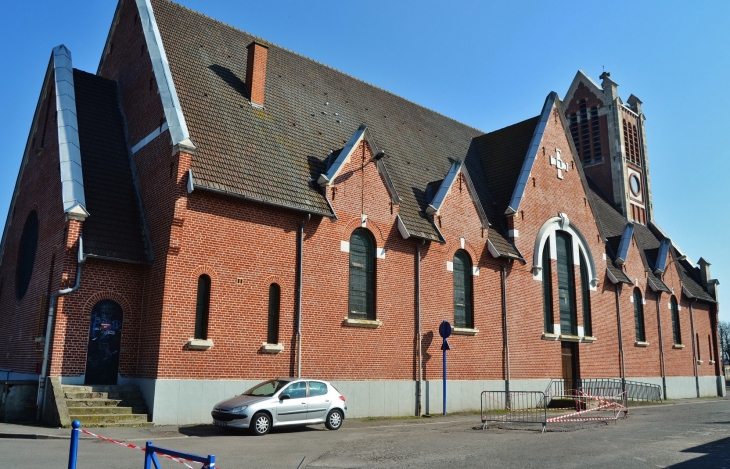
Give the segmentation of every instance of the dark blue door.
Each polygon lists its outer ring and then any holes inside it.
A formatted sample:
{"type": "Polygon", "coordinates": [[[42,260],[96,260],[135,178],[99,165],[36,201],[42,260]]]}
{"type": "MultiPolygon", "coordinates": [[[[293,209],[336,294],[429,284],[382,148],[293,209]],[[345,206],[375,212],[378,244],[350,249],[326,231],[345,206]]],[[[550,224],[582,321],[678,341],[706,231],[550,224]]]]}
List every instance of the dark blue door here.
{"type": "Polygon", "coordinates": [[[101,300],[93,307],[91,317],[85,379],[85,384],[106,384],[116,385],[119,363],[123,313],[121,306],[113,300],[101,300]]]}

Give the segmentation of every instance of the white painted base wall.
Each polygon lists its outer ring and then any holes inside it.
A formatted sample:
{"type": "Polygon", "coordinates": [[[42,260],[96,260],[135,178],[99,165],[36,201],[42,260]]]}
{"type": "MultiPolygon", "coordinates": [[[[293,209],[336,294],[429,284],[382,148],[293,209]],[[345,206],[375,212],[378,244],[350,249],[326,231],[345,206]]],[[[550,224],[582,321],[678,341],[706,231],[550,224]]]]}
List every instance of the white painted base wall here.
{"type": "MultiPolygon", "coordinates": [[[[241,393],[257,384],[261,380],[195,380],[124,378],[119,380],[119,384],[134,384],[139,386],[152,415],[153,422],[158,425],[186,425],[212,422],[210,412],[216,403],[241,393]]],[[[331,381],[336,389],[346,397],[347,418],[390,416],[415,416],[417,411],[416,381],[331,381]]],[[[505,382],[501,380],[486,380],[464,381],[454,380],[447,382],[447,412],[478,411],[480,407],[481,391],[505,391],[505,382]]],[[[422,414],[439,414],[443,412],[442,380],[424,381],[422,414]]],[[[667,391],[669,399],[696,398],[696,382],[694,377],[667,377],[667,391]]],[[[701,396],[717,396],[719,391],[724,394],[724,380],[720,377],[709,376],[699,378],[701,396]],[[723,386],[718,386],[721,379],[723,386]]],[[[510,385],[511,391],[544,391],[550,383],[549,379],[511,380],[510,385]]],[[[628,380],[663,385],[660,377],[629,377],[628,380]]],[[[83,378],[62,378],[62,384],[83,384],[83,378]]]]}

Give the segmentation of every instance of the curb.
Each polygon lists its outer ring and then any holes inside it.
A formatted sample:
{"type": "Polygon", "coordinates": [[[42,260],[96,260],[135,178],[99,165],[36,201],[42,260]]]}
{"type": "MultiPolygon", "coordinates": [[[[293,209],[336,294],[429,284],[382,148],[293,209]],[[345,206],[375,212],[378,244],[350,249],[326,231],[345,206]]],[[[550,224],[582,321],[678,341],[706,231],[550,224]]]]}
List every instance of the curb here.
{"type": "Polygon", "coordinates": [[[67,440],[70,439],[70,436],[56,435],[34,434],[27,434],[5,433],[0,433],[0,439],[42,439],[46,440],[51,439],[63,439],[67,440]]]}

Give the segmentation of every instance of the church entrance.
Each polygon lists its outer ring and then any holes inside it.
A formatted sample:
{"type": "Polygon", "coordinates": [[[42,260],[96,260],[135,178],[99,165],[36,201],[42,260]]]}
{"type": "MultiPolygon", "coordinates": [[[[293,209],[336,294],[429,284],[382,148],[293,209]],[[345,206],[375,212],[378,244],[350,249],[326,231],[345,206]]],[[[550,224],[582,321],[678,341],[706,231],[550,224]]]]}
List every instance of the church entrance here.
{"type": "Polygon", "coordinates": [[[564,388],[567,393],[569,389],[574,389],[578,387],[579,371],[579,367],[578,344],[574,342],[561,342],[562,364],[562,371],[564,382],[564,388]]]}
{"type": "Polygon", "coordinates": [[[85,384],[89,385],[94,384],[113,385],[117,384],[123,317],[122,307],[114,301],[109,299],[100,301],[94,305],[91,315],[85,377],[85,384]]]}

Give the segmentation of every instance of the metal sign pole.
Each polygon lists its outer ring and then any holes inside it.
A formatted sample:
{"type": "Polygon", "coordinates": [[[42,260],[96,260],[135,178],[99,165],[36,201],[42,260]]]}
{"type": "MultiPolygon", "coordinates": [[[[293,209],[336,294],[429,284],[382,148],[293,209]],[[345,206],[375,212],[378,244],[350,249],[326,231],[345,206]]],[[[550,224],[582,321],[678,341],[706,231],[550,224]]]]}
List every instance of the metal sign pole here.
{"type": "Polygon", "coordinates": [[[451,324],[447,321],[443,320],[439,328],[439,334],[443,339],[442,348],[443,354],[443,415],[446,415],[446,400],[447,402],[446,383],[447,375],[446,371],[447,367],[446,360],[446,351],[451,349],[447,339],[451,334],[453,330],[451,324]]]}

